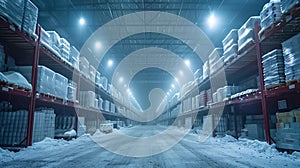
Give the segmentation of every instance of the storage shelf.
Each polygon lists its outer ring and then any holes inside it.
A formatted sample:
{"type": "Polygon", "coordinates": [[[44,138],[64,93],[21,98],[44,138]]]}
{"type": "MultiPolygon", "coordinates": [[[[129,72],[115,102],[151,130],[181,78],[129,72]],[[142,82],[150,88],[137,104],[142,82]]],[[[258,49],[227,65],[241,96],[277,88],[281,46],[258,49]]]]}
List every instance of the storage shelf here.
{"type": "Polygon", "coordinates": [[[20,90],[10,86],[1,86],[0,84],[0,90],[1,94],[7,94],[15,96],[20,96],[30,98],[31,96],[31,91],[20,90]]]}

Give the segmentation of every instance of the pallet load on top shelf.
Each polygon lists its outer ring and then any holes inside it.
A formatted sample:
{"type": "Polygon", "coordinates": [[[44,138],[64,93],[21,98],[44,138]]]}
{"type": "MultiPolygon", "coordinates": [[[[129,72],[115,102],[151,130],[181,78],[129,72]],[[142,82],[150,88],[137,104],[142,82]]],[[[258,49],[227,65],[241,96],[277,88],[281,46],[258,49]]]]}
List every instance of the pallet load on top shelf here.
{"type": "Polygon", "coordinates": [[[285,83],[284,64],[284,60],[282,52],[282,50],[278,50],[276,49],[266,54],[262,57],[263,61],[262,60],[263,66],[263,67],[265,87],[272,87],[276,85],[285,83]]]}
{"type": "Polygon", "coordinates": [[[11,22],[17,26],[20,30],[24,31],[30,35],[34,35],[36,27],[38,14],[38,8],[29,0],[2,0],[0,4],[0,15],[5,17],[6,18],[11,22]]]}
{"type": "Polygon", "coordinates": [[[271,0],[269,3],[265,4],[261,12],[260,13],[260,17],[261,23],[260,23],[262,31],[266,30],[268,28],[275,23],[278,23],[281,19],[282,14],[281,11],[281,5],[280,1],[277,1],[271,0]]]}
{"type": "Polygon", "coordinates": [[[79,68],[81,73],[88,78],[89,78],[90,74],[89,76],[90,73],[89,68],[89,62],[85,57],[81,56],[79,58],[79,68]]]}
{"type": "Polygon", "coordinates": [[[232,29],[228,34],[222,41],[224,53],[224,62],[227,63],[231,61],[235,57],[238,55],[238,30],[236,29],[232,29]]]}
{"type": "Polygon", "coordinates": [[[223,57],[223,49],[221,48],[215,48],[209,56],[210,73],[211,74],[215,73],[218,70],[224,65],[224,61],[222,55],[223,57]]]}
{"type": "Polygon", "coordinates": [[[68,61],[69,60],[70,52],[71,48],[70,50],[70,43],[64,38],[60,38],[60,44],[59,48],[60,50],[60,54],[61,58],[65,61],[68,61]]]}
{"type": "Polygon", "coordinates": [[[284,60],[285,71],[286,81],[289,82],[295,80],[299,80],[300,78],[300,34],[298,34],[296,35],[282,43],[283,52],[284,60]]]}
{"type": "Polygon", "coordinates": [[[50,36],[50,44],[49,44],[51,48],[50,49],[56,56],[61,57],[60,52],[60,45],[61,47],[60,37],[58,33],[54,31],[46,31],[50,36]]]}
{"type": "Polygon", "coordinates": [[[276,113],[277,119],[277,124],[276,143],[277,148],[295,150],[300,150],[300,109],[296,109],[289,112],[281,113],[276,113]]]}
{"type": "Polygon", "coordinates": [[[243,52],[247,46],[254,44],[255,34],[254,29],[255,25],[255,21],[256,22],[260,23],[260,17],[258,16],[251,16],[238,31],[238,45],[239,53],[243,52]]]}
{"type": "Polygon", "coordinates": [[[78,70],[79,70],[79,57],[80,53],[79,52],[75,46],[71,46],[70,51],[69,61],[74,68],[78,70]]]}
{"type": "Polygon", "coordinates": [[[300,1],[298,0],[281,0],[281,9],[282,13],[288,13],[290,10],[291,9],[298,4],[299,4],[300,1]]]}
{"type": "MultiPolygon", "coordinates": [[[[48,68],[44,66],[38,66],[37,85],[37,90],[40,94],[41,93],[52,95],[55,95],[55,72],[48,68]]],[[[10,67],[10,71],[11,70],[21,73],[29,82],[31,82],[32,70],[32,66],[17,66],[15,67],[10,67]]]]}

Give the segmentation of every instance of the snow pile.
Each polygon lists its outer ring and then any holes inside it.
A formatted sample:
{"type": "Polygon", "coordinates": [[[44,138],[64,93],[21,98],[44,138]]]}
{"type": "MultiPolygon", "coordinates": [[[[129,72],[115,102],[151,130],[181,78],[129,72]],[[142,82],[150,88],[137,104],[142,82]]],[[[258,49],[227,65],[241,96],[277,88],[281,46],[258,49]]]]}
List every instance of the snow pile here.
{"type": "Polygon", "coordinates": [[[76,131],[73,129],[64,133],[65,136],[71,136],[69,137],[76,136],[76,131]]]}
{"type": "Polygon", "coordinates": [[[7,150],[4,150],[0,148],[0,163],[3,162],[7,162],[13,160],[14,153],[7,150]]]}

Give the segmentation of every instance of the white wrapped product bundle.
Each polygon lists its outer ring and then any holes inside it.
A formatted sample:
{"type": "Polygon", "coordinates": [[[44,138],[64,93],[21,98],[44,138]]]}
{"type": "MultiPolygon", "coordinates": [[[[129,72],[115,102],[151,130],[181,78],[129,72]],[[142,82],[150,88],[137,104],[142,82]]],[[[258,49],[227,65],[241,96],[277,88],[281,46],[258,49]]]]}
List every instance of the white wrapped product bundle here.
{"type": "Polygon", "coordinates": [[[80,72],[89,78],[89,72],[90,74],[89,69],[89,61],[84,57],[79,57],[79,66],[80,72]]]}
{"type": "Polygon", "coordinates": [[[108,80],[105,76],[101,76],[100,79],[100,88],[101,86],[104,90],[108,91],[108,80]]]}
{"type": "Polygon", "coordinates": [[[2,16],[6,17],[9,21],[16,25],[19,29],[21,29],[23,16],[24,10],[25,0],[1,0],[0,3],[0,12],[1,16],[2,16]]]}
{"type": "Polygon", "coordinates": [[[68,79],[62,75],[58,73],[55,73],[55,96],[62,99],[67,100],[68,84],[68,79]]]}
{"type": "Polygon", "coordinates": [[[91,65],[89,67],[89,77],[92,82],[95,83],[96,75],[97,70],[91,65]]]}
{"type": "Polygon", "coordinates": [[[77,99],[77,84],[74,82],[70,80],[68,82],[68,88],[67,99],[71,101],[76,101],[77,99]]]}
{"type": "Polygon", "coordinates": [[[286,13],[296,5],[299,4],[300,1],[298,0],[281,0],[281,9],[282,13],[286,13]]]}
{"type": "Polygon", "coordinates": [[[260,17],[258,16],[251,16],[238,31],[238,47],[239,51],[243,50],[245,46],[247,46],[249,43],[254,42],[255,36],[254,32],[255,24],[256,22],[260,23],[260,17]]]}
{"type": "Polygon", "coordinates": [[[280,21],[282,15],[281,10],[281,3],[279,2],[274,2],[270,1],[269,3],[265,4],[261,12],[260,11],[261,26],[262,30],[266,29],[271,26],[271,25],[280,21]]]}
{"type": "Polygon", "coordinates": [[[286,81],[296,80],[300,79],[300,74],[299,70],[300,66],[300,34],[298,34],[296,35],[282,43],[283,53],[284,57],[285,71],[286,81]]]}
{"type": "Polygon", "coordinates": [[[76,48],[75,46],[72,46],[70,50],[69,61],[75,69],[79,70],[79,57],[80,53],[79,52],[76,48]]]}
{"type": "Polygon", "coordinates": [[[25,9],[22,24],[22,30],[30,34],[30,35],[35,34],[36,27],[37,23],[38,15],[38,8],[29,0],[25,0],[25,9]]]}
{"type": "Polygon", "coordinates": [[[237,45],[238,43],[238,30],[236,29],[232,29],[222,41],[224,53],[228,51],[231,47],[233,45],[237,45]]]}
{"type": "MultiPolygon", "coordinates": [[[[55,72],[48,68],[44,66],[38,66],[37,85],[37,90],[39,93],[43,93],[53,95],[55,95],[55,82],[54,75],[55,77],[55,72]]],[[[32,66],[18,66],[14,67],[10,67],[10,70],[18,72],[22,74],[27,80],[27,81],[31,82],[32,68],[32,66]]]]}
{"type": "Polygon", "coordinates": [[[204,62],[203,69],[203,79],[204,81],[207,77],[208,79],[209,73],[209,61],[205,61],[207,62],[204,62]]]}
{"type": "MultiPolygon", "coordinates": [[[[3,72],[3,76],[4,74],[8,82],[9,83],[22,87],[30,89],[32,89],[32,86],[31,85],[23,75],[17,72],[9,71],[7,72],[3,72]]],[[[5,81],[5,78],[4,79],[5,81]]]]}
{"type": "Polygon", "coordinates": [[[47,32],[50,36],[50,45],[55,52],[54,54],[56,54],[59,58],[60,56],[60,44],[61,46],[60,41],[60,37],[58,33],[54,31],[47,31],[47,32]]]}

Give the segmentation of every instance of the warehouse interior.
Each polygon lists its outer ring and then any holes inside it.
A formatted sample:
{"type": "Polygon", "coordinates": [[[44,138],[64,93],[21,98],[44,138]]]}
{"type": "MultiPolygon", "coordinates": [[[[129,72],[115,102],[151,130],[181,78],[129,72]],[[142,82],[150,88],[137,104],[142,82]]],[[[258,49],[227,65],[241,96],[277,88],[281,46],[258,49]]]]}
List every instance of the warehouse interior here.
{"type": "Polygon", "coordinates": [[[116,167],[203,167],[264,167],[265,162],[267,167],[298,167],[300,163],[300,54],[300,0],[279,0],[233,1],[218,0],[206,1],[188,0],[51,0],[2,0],[0,6],[0,167],[14,167],[18,165],[38,167],[116,167]],[[53,156],[48,158],[37,155],[44,152],[53,156]],[[90,162],[83,164],[77,160],[90,162]],[[90,153],[96,154],[94,159],[90,153]],[[100,158],[98,164],[95,158],[100,158]]]}

